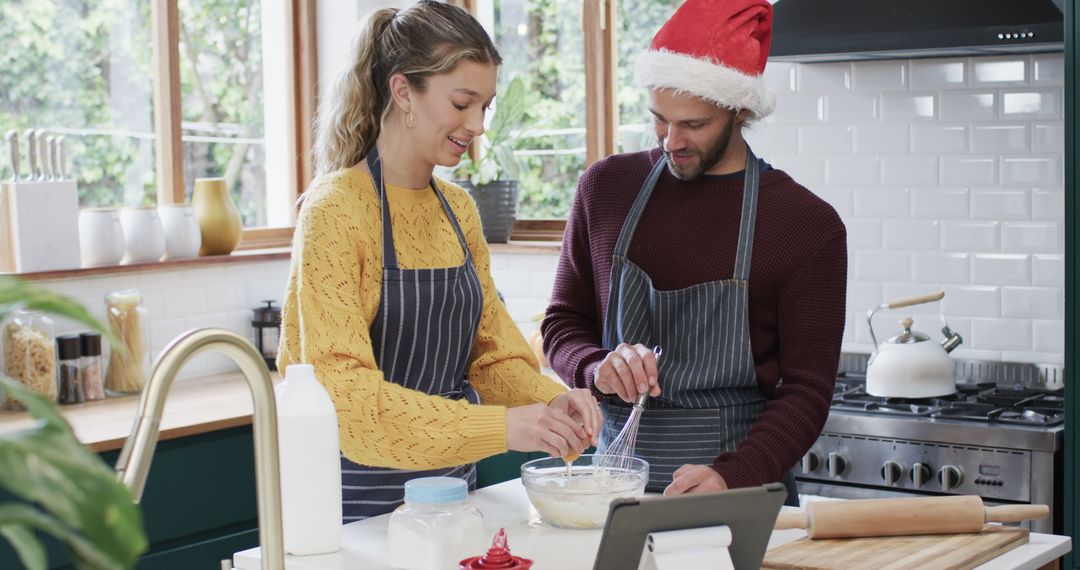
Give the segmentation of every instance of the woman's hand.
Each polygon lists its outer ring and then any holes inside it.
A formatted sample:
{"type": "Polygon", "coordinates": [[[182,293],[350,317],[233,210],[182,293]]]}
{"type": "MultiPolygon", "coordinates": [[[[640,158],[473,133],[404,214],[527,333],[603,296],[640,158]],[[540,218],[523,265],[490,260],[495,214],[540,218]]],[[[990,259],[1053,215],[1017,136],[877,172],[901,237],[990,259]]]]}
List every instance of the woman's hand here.
{"type": "Polygon", "coordinates": [[[602,415],[596,400],[587,389],[572,389],[551,401],[549,405],[567,414],[580,425],[584,427],[586,432],[590,437],[592,445],[596,445],[603,422],[602,415]]]}
{"type": "Polygon", "coordinates": [[[652,349],[640,344],[631,345],[621,343],[603,359],[595,371],[593,385],[603,394],[615,394],[627,403],[634,403],[639,395],[648,392],[651,397],[659,396],[661,392],[658,383],[657,358],[652,349]]]}
{"type": "Polygon", "coordinates": [[[580,452],[590,445],[589,435],[583,426],[557,407],[541,404],[535,404],[507,409],[507,446],[510,450],[521,451],[543,451],[554,457],[565,456],[580,452]]]}

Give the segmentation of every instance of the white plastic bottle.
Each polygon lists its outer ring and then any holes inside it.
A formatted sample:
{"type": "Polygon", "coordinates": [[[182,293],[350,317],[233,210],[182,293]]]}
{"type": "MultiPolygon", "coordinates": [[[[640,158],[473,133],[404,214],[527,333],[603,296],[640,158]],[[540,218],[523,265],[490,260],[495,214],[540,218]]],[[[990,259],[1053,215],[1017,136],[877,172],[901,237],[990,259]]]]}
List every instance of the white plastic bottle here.
{"type": "Polygon", "coordinates": [[[308,555],[335,552],[341,548],[342,518],[342,501],[338,426],[335,408],[328,394],[315,377],[313,365],[299,364],[287,367],[284,381],[275,388],[278,428],[284,544],[287,554],[308,555]]]}

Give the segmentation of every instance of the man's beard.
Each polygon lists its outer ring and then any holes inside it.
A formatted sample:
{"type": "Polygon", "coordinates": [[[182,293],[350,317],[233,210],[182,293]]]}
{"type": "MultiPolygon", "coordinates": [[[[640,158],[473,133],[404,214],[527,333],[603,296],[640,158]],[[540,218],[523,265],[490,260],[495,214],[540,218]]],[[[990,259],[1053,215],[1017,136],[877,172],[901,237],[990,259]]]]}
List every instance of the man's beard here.
{"type": "MultiPolygon", "coordinates": [[[[712,145],[703,152],[697,149],[688,149],[681,155],[688,154],[696,156],[698,160],[678,165],[673,162],[670,151],[664,151],[669,172],[678,179],[686,181],[694,180],[714,167],[720,160],[724,154],[730,142],[734,123],[734,115],[730,120],[712,145]]],[[[664,141],[660,140],[660,146],[664,149],[664,141]]]]}

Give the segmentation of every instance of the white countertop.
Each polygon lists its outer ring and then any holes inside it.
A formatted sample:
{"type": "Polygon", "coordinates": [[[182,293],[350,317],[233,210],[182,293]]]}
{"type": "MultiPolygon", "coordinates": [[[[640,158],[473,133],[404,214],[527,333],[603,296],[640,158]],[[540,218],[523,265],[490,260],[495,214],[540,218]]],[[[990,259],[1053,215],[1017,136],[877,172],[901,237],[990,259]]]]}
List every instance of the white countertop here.
{"type": "MultiPolygon", "coordinates": [[[[506,528],[511,553],[532,559],[537,570],[552,569],[592,569],[603,530],[566,530],[539,523],[539,516],[531,506],[519,478],[478,490],[471,495],[471,501],[484,514],[486,531],[492,536],[501,528],[506,528]]],[[[341,551],[331,554],[300,557],[287,556],[285,570],[325,570],[390,569],[387,539],[388,514],[345,525],[343,532],[343,545],[341,551]]],[[[1071,545],[1070,537],[1032,533],[1029,542],[977,567],[977,570],[1004,570],[1009,569],[1036,570],[1069,552],[1071,545]]],[[[234,554],[234,567],[241,570],[260,570],[260,548],[253,548],[234,554]]],[[[769,549],[805,536],[804,530],[775,531],[770,538],[769,549]]]]}

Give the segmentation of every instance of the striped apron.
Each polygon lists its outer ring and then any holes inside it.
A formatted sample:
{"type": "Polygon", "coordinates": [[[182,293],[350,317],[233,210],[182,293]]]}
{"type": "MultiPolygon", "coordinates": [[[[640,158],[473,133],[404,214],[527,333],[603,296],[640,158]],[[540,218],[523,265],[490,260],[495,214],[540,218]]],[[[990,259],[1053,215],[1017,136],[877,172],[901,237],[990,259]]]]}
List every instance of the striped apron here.
{"type": "MultiPolygon", "coordinates": [[[[370,331],[377,365],[387,380],[423,393],[478,403],[478,394],[468,385],[466,373],[483,303],[483,293],[470,251],[453,211],[432,179],[431,186],[447,215],[465,255],[464,264],[456,267],[427,269],[400,269],[395,251],[388,199],[385,189],[377,150],[373,147],[367,157],[367,165],[381,203],[383,255],[382,285],[380,304],[370,331]]],[[[438,476],[462,477],[468,481],[470,489],[474,489],[476,482],[475,464],[430,470],[406,470],[359,465],[348,460],[343,455],[341,459],[344,522],[350,522],[390,512],[403,503],[405,481],[419,477],[438,476]]]]}
{"type": "MultiPolygon", "coordinates": [[[[680,290],[656,291],[649,276],[626,256],[632,237],[659,176],[666,170],[666,159],[659,160],[644,183],[622,227],[614,251],[603,337],[604,347],[611,351],[621,342],[663,347],[663,355],[659,364],[659,377],[663,394],[649,401],[638,427],[635,455],[650,463],[649,491],[661,492],[672,480],[673,472],[684,464],[712,464],[719,453],[733,451],[747,436],[766,403],[758,385],[750,342],[748,319],[748,287],[758,193],[759,163],[748,147],[738,245],[733,279],[701,283],[680,290]]],[[[602,403],[605,420],[598,447],[601,452],[614,440],[632,411],[630,404],[611,398],[602,403]]],[[[791,504],[798,504],[793,478],[789,472],[785,479],[791,504]]]]}

